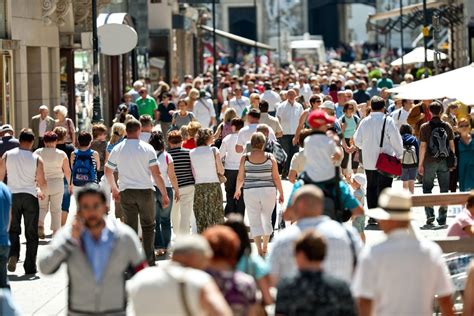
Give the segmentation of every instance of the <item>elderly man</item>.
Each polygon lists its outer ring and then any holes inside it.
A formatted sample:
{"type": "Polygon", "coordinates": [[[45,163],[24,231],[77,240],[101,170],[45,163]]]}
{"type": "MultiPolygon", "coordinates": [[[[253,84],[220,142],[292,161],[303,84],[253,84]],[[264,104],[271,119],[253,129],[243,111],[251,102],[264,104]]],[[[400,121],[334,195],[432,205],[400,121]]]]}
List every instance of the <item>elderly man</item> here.
{"type": "Polygon", "coordinates": [[[271,266],[271,273],[274,281],[278,281],[286,277],[293,277],[297,272],[297,266],[293,255],[294,247],[294,242],[301,236],[302,232],[312,229],[318,231],[327,241],[327,255],[323,263],[324,270],[330,275],[350,283],[352,278],[353,271],[361,245],[361,240],[357,233],[352,228],[346,227],[340,223],[330,219],[328,216],[323,215],[324,207],[324,195],[321,189],[314,185],[309,184],[302,187],[296,191],[285,216],[298,222],[279,234],[276,239],[269,258],[269,262],[271,266]]]}
{"type": "Polygon", "coordinates": [[[30,125],[31,128],[36,137],[33,146],[34,149],[40,148],[44,147],[43,137],[46,132],[51,131],[55,128],[55,120],[49,116],[49,108],[45,105],[41,105],[39,108],[39,114],[32,117],[30,125]]]}
{"type": "Polygon", "coordinates": [[[410,222],[413,217],[410,210],[412,206],[410,191],[389,188],[383,191],[378,201],[379,208],[368,210],[367,214],[373,218],[377,219],[381,228],[388,237],[382,242],[364,249],[361,253],[353,284],[353,294],[358,299],[359,315],[363,316],[376,315],[431,315],[433,311],[433,301],[436,295],[443,315],[453,315],[451,296],[453,292],[453,287],[446,264],[442,256],[442,251],[438,245],[427,239],[418,239],[410,228],[410,222]]]}
{"type": "Polygon", "coordinates": [[[0,127],[0,138],[1,136],[0,145],[0,157],[4,155],[3,154],[9,150],[19,147],[19,141],[14,136],[14,131],[11,125],[7,124],[6,124],[0,127]]]}
{"type": "Polygon", "coordinates": [[[140,98],[136,100],[136,103],[138,108],[138,112],[139,116],[146,115],[146,114],[151,116],[149,117],[155,118],[155,115],[158,107],[156,102],[154,98],[148,94],[148,92],[146,88],[141,88],[139,92],[140,98]]]}
{"type": "Polygon", "coordinates": [[[133,306],[136,315],[151,315],[156,313],[156,306],[159,306],[160,313],[164,315],[191,315],[191,310],[195,315],[201,314],[218,316],[231,315],[232,312],[211,276],[203,271],[206,267],[212,255],[212,250],[206,240],[200,235],[179,238],[173,248],[173,254],[171,262],[156,267],[148,268],[140,272],[128,282],[127,287],[133,306]]]}
{"type": "Polygon", "coordinates": [[[138,80],[133,83],[133,87],[128,93],[132,98],[132,102],[135,103],[140,97],[139,92],[143,86],[144,86],[142,81],[138,80]]]}

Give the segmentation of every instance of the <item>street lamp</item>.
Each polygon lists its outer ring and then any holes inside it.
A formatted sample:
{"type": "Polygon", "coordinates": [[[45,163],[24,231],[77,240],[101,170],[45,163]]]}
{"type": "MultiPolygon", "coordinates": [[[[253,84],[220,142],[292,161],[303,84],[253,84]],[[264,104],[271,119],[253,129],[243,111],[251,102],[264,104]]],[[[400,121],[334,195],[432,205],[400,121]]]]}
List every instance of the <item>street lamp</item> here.
{"type": "Polygon", "coordinates": [[[424,19],[423,28],[424,48],[424,58],[425,78],[429,77],[428,76],[428,58],[427,51],[428,47],[429,27],[428,29],[429,23],[427,11],[427,0],[423,0],[423,11],[424,19]]]}
{"type": "Polygon", "coordinates": [[[258,27],[257,23],[258,19],[257,15],[258,15],[257,5],[257,1],[255,0],[254,0],[255,16],[255,73],[258,74],[258,67],[259,69],[258,60],[258,47],[257,43],[258,35],[258,27]]]}
{"type": "Polygon", "coordinates": [[[217,77],[217,55],[216,34],[216,1],[218,0],[213,0],[212,3],[212,10],[213,18],[212,16],[213,30],[213,92],[214,96],[213,96],[216,103],[218,90],[217,84],[218,86],[217,77]]]}
{"type": "Polygon", "coordinates": [[[93,115],[92,120],[94,123],[103,121],[101,111],[100,87],[99,68],[98,58],[99,50],[99,45],[97,29],[97,0],[92,0],[92,28],[93,50],[93,103],[93,115]]]}
{"type": "Polygon", "coordinates": [[[404,52],[403,48],[404,46],[403,25],[403,0],[400,0],[399,5],[400,3],[400,29],[401,47],[401,75],[403,79],[404,73],[404,52]]]}

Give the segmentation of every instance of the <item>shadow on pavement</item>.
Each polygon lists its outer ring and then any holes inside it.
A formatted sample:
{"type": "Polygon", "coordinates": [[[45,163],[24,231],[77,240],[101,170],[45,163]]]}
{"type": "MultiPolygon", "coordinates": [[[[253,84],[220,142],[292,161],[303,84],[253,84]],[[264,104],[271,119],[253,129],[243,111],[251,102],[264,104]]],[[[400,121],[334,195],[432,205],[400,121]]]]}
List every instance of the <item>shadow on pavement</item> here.
{"type": "Polygon", "coordinates": [[[9,281],[12,282],[29,281],[34,281],[40,279],[40,276],[39,276],[35,274],[29,274],[20,276],[14,275],[8,275],[9,281]]]}

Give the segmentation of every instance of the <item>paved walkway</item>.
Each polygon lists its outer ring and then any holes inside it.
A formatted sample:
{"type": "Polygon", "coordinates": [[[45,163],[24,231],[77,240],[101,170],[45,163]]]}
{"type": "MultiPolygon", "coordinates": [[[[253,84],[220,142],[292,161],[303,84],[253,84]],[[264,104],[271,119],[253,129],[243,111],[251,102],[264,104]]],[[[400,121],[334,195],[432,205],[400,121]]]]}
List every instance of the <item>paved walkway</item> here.
{"type": "MultiPolygon", "coordinates": [[[[66,308],[67,300],[67,282],[66,267],[63,266],[55,275],[47,276],[41,274],[31,277],[25,277],[22,262],[18,263],[16,273],[9,273],[13,297],[15,301],[25,315],[65,315],[67,310],[66,308]]],[[[381,231],[367,231],[366,234],[368,244],[372,244],[381,240],[385,237],[381,231]]],[[[423,207],[414,209],[415,217],[415,227],[423,226],[425,220],[423,207]]],[[[431,238],[445,236],[445,230],[438,230],[434,231],[420,231],[421,235],[431,238]]],[[[41,253],[51,240],[51,236],[48,236],[45,240],[41,240],[38,253],[41,253]]],[[[291,183],[284,181],[284,186],[285,196],[291,192],[291,183]]],[[[72,220],[75,213],[75,206],[73,201],[68,222],[72,220]]],[[[25,241],[22,237],[22,246],[20,259],[23,259],[25,254],[25,241]]],[[[416,193],[421,193],[421,186],[416,186],[416,193]]],[[[47,216],[45,227],[49,228],[49,216],[47,216]]],[[[394,186],[401,186],[401,182],[396,182],[394,186]]],[[[45,233],[48,234],[48,229],[45,233]]]]}

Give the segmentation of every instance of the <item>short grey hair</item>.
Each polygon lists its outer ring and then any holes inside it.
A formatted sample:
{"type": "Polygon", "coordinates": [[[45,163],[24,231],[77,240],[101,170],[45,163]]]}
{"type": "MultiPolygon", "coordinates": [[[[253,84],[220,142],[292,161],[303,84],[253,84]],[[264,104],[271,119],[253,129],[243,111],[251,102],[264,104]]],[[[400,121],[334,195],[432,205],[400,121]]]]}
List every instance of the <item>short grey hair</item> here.
{"type": "Polygon", "coordinates": [[[39,107],[39,111],[45,110],[49,111],[49,109],[46,105],[42,105],[39,107]]]}
{"type": "Polygon", "coordinates": [[[58,112],[62,114],[65,118],[66,117],[68,113],[68,109],[64,106],[62,105],[58,105],[54,107],[53,111],[54,113],[58,112]]]}
{"type": "Polygon", "coordinates": [[[178,238],[173,246],[173,250],[172,251],[174,255],[188,255],[194,253],[202,255],[210,259],[213,255],[213,252],[208,242],[205,238],[200,235],[189,235],[187,236],[183,236],[178,238]]]}
{"type": "Polygon", "coordinates": [[[143,87],[144,86],[142,81],[138,80],[133,83],[133,87],[136,89],[139,89],[143,87]]]}

